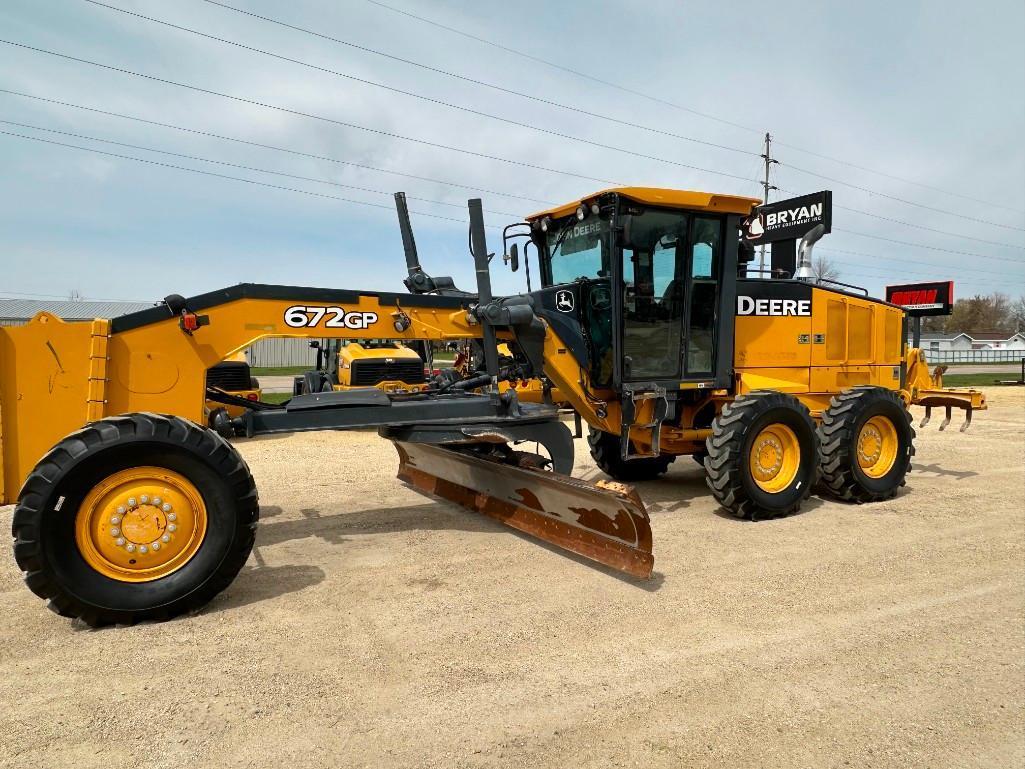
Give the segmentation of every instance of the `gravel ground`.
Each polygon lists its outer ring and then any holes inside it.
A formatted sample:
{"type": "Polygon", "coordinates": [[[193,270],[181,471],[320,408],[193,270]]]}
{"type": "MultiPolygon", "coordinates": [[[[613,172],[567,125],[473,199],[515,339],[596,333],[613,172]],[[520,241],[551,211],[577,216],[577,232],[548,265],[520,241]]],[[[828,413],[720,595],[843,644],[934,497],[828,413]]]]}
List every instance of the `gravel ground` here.
{"type": "MultiPolygon", "coordinates": [[[[813,498],[798,516],[752,524],[717,513],[695,463],[680,459],[663,481],[639,485],[651,512],[657,576],[642,585],[540,546],[491,521],[409,491],[392,478],[397,462],[392,447],[372,434],[315,434],[239,443],[260,485],[264,516],[253,558],[234,584],[201,613],[167,623],[94,631],[54,616],[24,587],[10,555],[0,560],[4,615],[0,628],[0,765],[7,767],[595,767],[1016,767],[1025,765],[1025,389],[992,389],[970,433],[920,431],[917,461],[907,487],[895,500],[861,508],[813,498]]],[[[582,446],[578,446],[577,476],[600,477],[582,446]]],[[[11,507],[0,509],[0,525],[10,525],[11,507]]]]}

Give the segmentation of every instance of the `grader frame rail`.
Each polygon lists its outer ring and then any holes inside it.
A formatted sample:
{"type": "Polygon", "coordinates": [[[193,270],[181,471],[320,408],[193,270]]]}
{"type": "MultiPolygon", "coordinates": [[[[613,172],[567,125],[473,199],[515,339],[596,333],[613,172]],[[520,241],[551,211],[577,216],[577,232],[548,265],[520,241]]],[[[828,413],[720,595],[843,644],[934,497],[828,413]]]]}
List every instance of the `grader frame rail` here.
{"type": "Polygon", "coordinates": [[[914,448],[907,406],[928,396],[962,408],[986,408],[982,393],[936,388],[918,351],[905,352],[902,308],[807,280],[758,280],[745,276],[749,250],[737,232],[758,201],[738,196],[620,187],[531,216],[512,237],[527,237],[538,248],[543,287],[522,296],[492,297],[481,202],[469,201],[471,246],[478,282],[476,295],[459,291],[449,278],[429,277],[421,268],[401,196],[397,196],[408,271],[407,294],[245,284],[186,299],[170,295],[159,307],[119,318],[75,325],[43,312],[22,328],[0,328],[0,501],[18,501],[14,519],[15,555],[29,586],[57,612],[98,625],[167,617],[201,606],[230,582],[248,557],[258,514],[256,486],[241,456],[222,436],[375,427],[398,449],[400,479],[634,577],[648,577],[653,565],[651,530],[643,504],[632,488],[609,482],[590,484],[570,478],[574,444],[554,407],[520,402],[512,388],[500,393],[497,383],[545,376],[589,425],[588,445],[598,465],[619,482],[657,477],[677,455],[694,455],[703,463],[711,492],[724,507],[741,517],[770,517],[796,511],[819,479],[837,497],[861,503],[891,497],[903,483],[914,448]],[[236,405],[229,395],[203,389],[206,369],[268,335],[323,339],[480,340],[484,371],[433,382],[425,393],[389,394],[374,388],[303,394],[280,406],[255,402],[234,420],[218,408],[206,419],[205,399],[236,405]],[[523,442],[543,446],[544,456],[518,449],[523,442]],[[513,359],[498,357],[499,342],[509,344],[513,359]]]}

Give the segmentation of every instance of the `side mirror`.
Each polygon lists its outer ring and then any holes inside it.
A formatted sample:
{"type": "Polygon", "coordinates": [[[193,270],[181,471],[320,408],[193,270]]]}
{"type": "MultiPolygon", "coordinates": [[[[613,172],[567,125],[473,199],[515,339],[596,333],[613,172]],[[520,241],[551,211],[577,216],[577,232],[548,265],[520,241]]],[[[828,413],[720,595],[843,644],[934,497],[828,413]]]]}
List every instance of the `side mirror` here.
{"type": "Polygon", "coordinates": [[[322,344],[318,341],[315,340],[308,343],[310,348],[315,349],[320,349],[321,345],[322,344]]]}
{"type": "Polygon", "coordinates": [[[514,272],[518,271],[519,265],[519,253],[518,244],[514,243],[510,247],[508,257],[507,255],[507,260],[510,266],[511,271],[514,272]]]}

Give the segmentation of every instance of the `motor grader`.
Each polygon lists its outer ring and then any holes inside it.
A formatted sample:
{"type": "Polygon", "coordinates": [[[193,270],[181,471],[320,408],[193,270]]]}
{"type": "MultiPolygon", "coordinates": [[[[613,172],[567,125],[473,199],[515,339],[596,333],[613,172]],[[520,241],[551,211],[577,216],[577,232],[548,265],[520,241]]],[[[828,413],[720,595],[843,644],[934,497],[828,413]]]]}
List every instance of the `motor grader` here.
{"type": "MultiPolygon", "coordinates": [[[[795,512],[817,483],[839,498],[864,503],[892,497],[904,482],[915,446],[907,405],[918,402],[969,409],[985,408],[981,392],[934,389],[920,353],[906,353],[902,308],[811,279],[767,279],[749,274],[751,248],[741,230],[760,201],[735,195],[618,187],[531,216],[505,237],[528,239],[539,251],[543,286],[524,295],[493,297],[481,201],[469,200],[470,243],[477,279],[476,293],[460,292],[449,278],[431,277],[421,268],[402,195],[396,196],[408,271],[406,294],[246,283],[189,298],[171,295],[159,306],[119,318],[72,324],[42,312],[24,326],[0,328],[0,502],[17,502],[13,520],[14,555],[29,587],[59,614],[95,625],[167,618],[202,606],[232,581],[251,553],[259,511],[255,481],[237,449],[223,437],[374,427],[397,447],[401,480],[636,578],[649,577],[653,566],[651,530],[643,504],[632,488],[613,482],[586,483],[570,477],[574,448],[569,430],[551,406],[520,402],[512,388],[499,393],[498,382],[546,377],[590,426],[589,445],[597,464],[616,480],[655,478],[678,455],[700,456],[712,494],[729,512],[754,519],[795,512]],[[324,339],[480,340],[485,371],[432,384],[424,393],[387,393],[375,388],[302,394],[281,405],[249,402],[239,418],[218,409],[204,422],[205,398],[231,403],[230,396],[203,388],[207,369],[268,335],[324,339]],[[499,343],[509,343],[513,360],[498,358],[499,343]]],[[[801,257],[810,257],[811,239],[804,239],[801,257]]]]}
{"type": "Polygon", "coordinates": [[[316,364],[313,369],[295,377],[292,390],[295,395],[336,390],[344,390],[372,386],[388,392],[403,393],[425,390],[427,377],[425,367],[430,365],[415,349],[393,340],[361,339],[357,340],[323,339],[310,342],[310,346],[316,350],[316,364]]]}

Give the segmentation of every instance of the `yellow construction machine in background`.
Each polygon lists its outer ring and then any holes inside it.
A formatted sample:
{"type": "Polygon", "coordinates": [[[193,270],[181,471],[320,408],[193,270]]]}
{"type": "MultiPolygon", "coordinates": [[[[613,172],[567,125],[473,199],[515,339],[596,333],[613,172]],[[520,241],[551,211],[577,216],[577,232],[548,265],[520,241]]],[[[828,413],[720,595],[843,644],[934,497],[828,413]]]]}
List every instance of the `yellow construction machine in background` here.
{"type": "MultiPolygon", "coordinates": [[[[339,391],[362,387],[374,387],[397,394],[421,391],[427,387],[426,363],[420,353],[404,343],[388,339],[361,339],[357,340],[323,339],[309,343],[317,352],[315,369],[295,377],[293,391],[296,395],[317,392],[339,391]]],[[[425,346],[415,342],[415,346],[425,346]]]]}
{"type": "Polygon", "coordinates": [[[217,409],[223,407],[231,418],[240,417],[249,406],[238,401],[257,402],[262,399],[262,391],[259,383],[252,375],[245,353],[241,351],[207,370],[206,386],[208,391],[214,391],[231,397],[236,402],[228,403],[219,403],[208,398],[207,403],[208,416],[217,409]]]}

